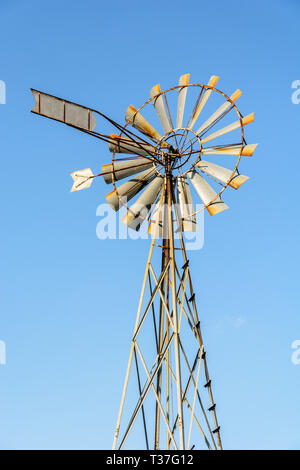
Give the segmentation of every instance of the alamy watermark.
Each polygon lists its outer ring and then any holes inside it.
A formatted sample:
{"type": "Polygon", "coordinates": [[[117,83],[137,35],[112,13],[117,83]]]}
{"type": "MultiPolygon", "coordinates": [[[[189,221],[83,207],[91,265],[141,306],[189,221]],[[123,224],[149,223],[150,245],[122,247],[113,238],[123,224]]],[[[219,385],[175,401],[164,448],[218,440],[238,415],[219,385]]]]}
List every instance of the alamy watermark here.
{"type": "MultiPolygon", "coordinates": [[[[159,206],[158,204],[152,206],[152,212],[150,220],[147,220],[149,207],[143,205],[134,208],[134,216],[132,213],[132,221],[130,210],[128,213],[126,224],[122,222],[127,213],[127,208],[123,205],[117,213],[107,203],[98,205],[96,212],[97,217],[101,218],[96,227],[96,235],[100,240],[111,239],[130,239],[134,240],[141,239],[149,239],[155,235],[158,238],[169,239],[168,226],[168,209],[167,205],[159,206]]],[[[175,205],[173,214],[174,226],[173,232],[175,240],[180,240],[181,230],[184,231],[185,243],[186,250],[200,250],[204,244],[204,213],[202,204],[198,204],[193,207],[186,206],[184,209],[186,214],[190,214],[189,217],[182,218],[177,214],[180,214],[180,208],[175,205]]]]}
{"type": "Polygon", "coordinates": [[[300,102],[300,80],[294,80],[292,83],[291,88],[296,90],[292,93],[291,97],[291,100],[293,104],[299,104],[300,102]]]}
{"type": "Polygon", "coordinates": [[[6,363],[6,345],[4,341],[0,340],[0,365],[5,365],[6,363]]]}
{"type": "Polygon", "coordinates": [[[6,83],[2,80],[0,80],[0,104],[6,104],[6,83]]]}
{"type": "Polygon", "coordinates": [[[291,360],[294,365],[299,365],[300,363],[300,340],[294,340],[291,345],[291,348],[294,350],[296,350],[292,353],[291,360]]]}

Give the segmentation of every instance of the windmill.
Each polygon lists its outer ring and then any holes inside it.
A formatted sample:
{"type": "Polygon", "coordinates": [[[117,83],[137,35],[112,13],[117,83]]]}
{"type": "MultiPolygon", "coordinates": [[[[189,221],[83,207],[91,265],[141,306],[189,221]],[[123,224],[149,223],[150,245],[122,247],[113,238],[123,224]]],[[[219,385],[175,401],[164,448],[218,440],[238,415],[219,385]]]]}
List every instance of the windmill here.
{"type": "Polygon", "coordinates": [[[197,214],[205,210],[212,216],[229,208],[221,197],[226,188],[238,189],[248,178],[238,171],[242,157],[251,157],[257,145],[247,145],[243,128],[254,120],[253,113],[243,117],[235,104],[242,92],[237,89],[230,97],[215,87],[220,77],[212,76],[207,85],[189,83],[189,73],[180,77],[178,86],[162,91],[158,84],[150,90],[150,98],[137,109],[130,104],[125,114],[125,124],[121,125],[99,111],[32,89],[35,101],[32,112],[60,122],[106,142],[112,155],[111,162],[102,165],[100,172],[94,174],[90,168],[72,172],[73,183],[72,192],[90,187],[96,177],[102,176],[111,189],[105,198],[113,210],[127,209],[122,221],[131,229],[138,230],[146,224],[151,241],[131,344],[128,363],[114,437],[113,449],[135,448],[142,438],[147,449],[188,449],[195,448],[222,449],[221,436],[213,393],[213,384],[209,373],[207,354],[204,346],[191,274],[190,263],[185,246],[185,232],[197,231],[197,214]],[[117,133],[103,134],[95,130],[99,117],[112,126],[117,133]],[[202,203],[200,209],[195,208],[194,199],[202,203]],[[153,126],[150,121],[157,120],[153,126]]]}

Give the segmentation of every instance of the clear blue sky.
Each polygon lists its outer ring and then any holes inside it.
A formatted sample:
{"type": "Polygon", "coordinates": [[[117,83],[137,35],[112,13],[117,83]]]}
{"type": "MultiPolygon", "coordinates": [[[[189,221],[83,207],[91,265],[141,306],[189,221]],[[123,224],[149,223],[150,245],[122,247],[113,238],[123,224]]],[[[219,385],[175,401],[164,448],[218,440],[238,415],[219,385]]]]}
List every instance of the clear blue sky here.
{"type": "Polygon", "coordinates": [[[69,172],[89,166],[95,170],[110,159],[106,145],[56,123],[30,114],[33,101],[29,88],[34,87],[98,109],[122,122],[128,104],[140,105],[147,99],[149,89],[159,81],[163,89],[176,84],[181,73],[191,73],[191,82],[206,83],[211,74],[220,75],[219,87],[229,94],[238,87],[244,92],[238,103],[244,115],[255,110],[256,120],[247,130],[248,143],[260,142],[254,157],[247,160],[243,168],[251,179],[240,191],[229,196],[230,210],[218,216],[205,218],[205,243],[202,250],[192,253],[192,267],[195,289],[201,291],[201,317],[225,448],[270,448],[299,449],[299,403],[300,367],[291,363],[291,343],[300,337],[299,302],[299,149],[300,107],[291,103],[291,83],[300,78],[299,35],[300,4],[297,0],[203,1],[128,2],[70,1],[1,1],[1,59],[0,78],[7,84],[7,105],[0,105],[1,140],[1,300],[0,339],[7,344],[7,365],[0,365],[0,445],[1,449],[62,448],[86,449],[111,447],[143,271],[149,242],[140,240],[101,241],[96,238],[96,206],[104,200],[107,189],[101,180],[89,190],[71,194],[69,172]],[[220,294],[212,297],[211,286],[216,281],[220,294]]]}

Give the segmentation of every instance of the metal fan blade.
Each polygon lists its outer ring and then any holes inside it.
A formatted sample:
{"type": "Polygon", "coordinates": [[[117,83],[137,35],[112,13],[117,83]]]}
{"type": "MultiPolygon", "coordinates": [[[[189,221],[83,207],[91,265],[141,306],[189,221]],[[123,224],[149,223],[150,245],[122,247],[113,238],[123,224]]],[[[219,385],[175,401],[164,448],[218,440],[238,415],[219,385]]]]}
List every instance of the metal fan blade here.
{"type": "Polygon", "coordinates": [[[150,97],[154,106],[154,107],[165,133],[167,133],[171,131],[171,126],[165,110],[163,98],[159,84],[156,84],[150,91],[150,97]]]}
{"type": "Polygon", "coordinates": [[[157,206],[151,218],[148,229],[148,234],[149,234],[156,238],[163,238],[164,228],[165,217],[164,216],[164,206],[157,206]]]}
{"type": "Polygon", "coordinates": [[[110,138],[108,145],[110,152],[130,154],[145,156],[152,156],[155,152],[155,147],[150,144],[133,140],[133,139],[128,138],[118,135],[111,133],[110,138]]]}
{"type": "Polygon", "coordinates": [[[162,137],[140,113],[131,105],[130,105],[126,111],[125,116],[125,120],[128,122],[135,128],[145,135],[149,137],[153,140],[155,141],[159,141],[162,137]]]}
{"type": "Polygon", "coordinates": [[[217,194],[213,189],[206,181],[206,180],[199,175],[195,170],[191,170],[187,173],[195,189],[206,208],[209,214],[212,216],[229,208],[223,201],[222,201],[220,197],[217,197],[217,194]]]}
{"type": "MultiPolygon", "coordinates": [[[[209,135],[202,139],[201,140],[201,144],[203,144],[227,133],[235,130],[241,127],[241,125],[240,120],[237,121],[225,127],[214,133],[209,135]]],[[[243,126],[244,126],[254,121],[254,113],[252,113],[242,119],[243,126]]]]}
{"type": "Polygon", "coordinates": [[[90,187],[93,181],[94,175],[91,169],[90,168],[86,168],[86,169],[75,171],[70,173],[71,176],[74,182],[70,192],[72,192],[88,188],[90,187]]]}
{"type": "Polygon", "coordinates": [[[82,129],[93,131],[96,125],[96,119],[93,111],[90,109],[80,105],[64,100],[37,90],[31,89],[31,90],[36,101],[35,105],[32,110],[33,113],[76,127],[82,129]]]}
{"type": "Polygon", "coordinates": [[[116,189],[105,196],[107,201],[114,210],[117,211],[119,210],[121,202],[120,201],[121,197],[125,203],[131,199],[147,185],[152,177],[155,175],[155,169],[148,169],[123,184],[116,189]]]}
{"type": "Polygon", "coordinates": [[[228,100],[215,111],[208,119],[205,123],[201,125],[199,129],[196,132],[197,136],[198,135],[206,129],[228,109],[232,106],[231,100],[233,102],[235,102],[242,94],[242,92],[238,89],[230,97],[231,101],[228,100]]]}
{"type": "Polygon", "coordinates": [[[152,214],[151,215],[151,219],[148,228],[148,234],[152,234],[152,237],[159,238],[166,238],[168,227],[167,229],[168,219],[166,212],[166,205],[164,204],[165,200],[165,188],[163,188],[159,202],[156,206],[152,214]]]}
{"type": "Polygon", "coordinates": [[[243,183],[249,179],[247,176],[239,174],[237,171],[232,175],[233,171],[229,169],[223,167],[206,161],[201,160],[195,165],[204,172],[216,178],[225,184],[229,181],[228,185],[237,190],[243,183]]]}
{"type": "MultiPolygon", "coordinates": [[[[192,116],[191,121],[188,127],[190,129],[192,129],[194,125],[205,105],[211,94],[213,90],[211,89],[206,89],[197,106],[192,116]]],[[[215,87],[220,77],[216,76],[212,76],[209,81],[208,84],[209,87],[215,87]]]]}
{"type": "Polygon", "coordinates": [[[188,89],[187,84],[188,86],[190,74],[185,74],[180,77],[179,82],[179,86],[181,87],[178,92],[177,116],[176,124],[176,128],[181,128],[183,119],[185,104],[187,91],[188,89]]]}
{"type": "Polygon", "coordinates": [[[244,146],[243,151],[242,149],[242,154],[240,155],[245,156],[252,156],[258,144],[252,144],[244,146]]]}
{"type": "Polygon", "coordinates": [[[112,175],[114,174],[114,180],[119,180],[133,175],[142,172],[143,170],[151,168],[154,164],[147,158],[138,158],[136,159],[130,159],[122,161],[114,161],[114,163],[102,165],[102,169],[101,170],[103,174],[102,176],[107,184],[112,183],[113,179],[112,175]]]}
{"type": "MultiPolygon", "coordinates": [[[[201,150],[201,154],[204,155],[239,155],[241,151],[241,146],[239,145],[234,145],[236,146],[218,147],[202,148],[201,150]]],[[[244,156],[252,156],[258,144],[250,144],[252,145],[247,145],[243,147],[241,155],[244,156]]]]}
{"type": "Polygon", "coordinates": [[[179,203],[181,220],[180,219],[180,224],[179,231],[197,231],[196,217],[191,215],[195,212],[194,209],[191,194],[187,178],[183,175],[179,175],[177,181],[177,199],[179,203]]]}
{"type": "Polygon", "coordinates": [[[138,231],[140,227],[156,199],[161,189],[163,182],[163,178],[160,176],[156,176],[152,182],[148,185],[144,191],[139,197],[135,203],[131,206],[129,210],[125,216],[122,220],[127,226],[134,229],[138,231]]]}

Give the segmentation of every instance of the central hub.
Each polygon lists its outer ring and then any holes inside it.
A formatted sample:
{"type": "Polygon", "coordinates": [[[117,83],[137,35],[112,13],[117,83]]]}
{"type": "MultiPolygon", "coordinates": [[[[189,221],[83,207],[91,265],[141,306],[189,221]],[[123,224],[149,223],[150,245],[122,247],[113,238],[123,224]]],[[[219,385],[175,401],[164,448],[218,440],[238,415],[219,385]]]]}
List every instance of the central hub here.
{"type": "Polygon", "coordinates": [[[161,140],[157,143],[156,150],[156,155],[162,167],[166,167],[168,160],[170,164],[173,173],[176,169],[178,174],[183,174],[194,166],[194,165],[201,155],[201,147],[200,140],[196,134],[191,130],[187,128],[173,130],[163,136],[161,140]]]}

